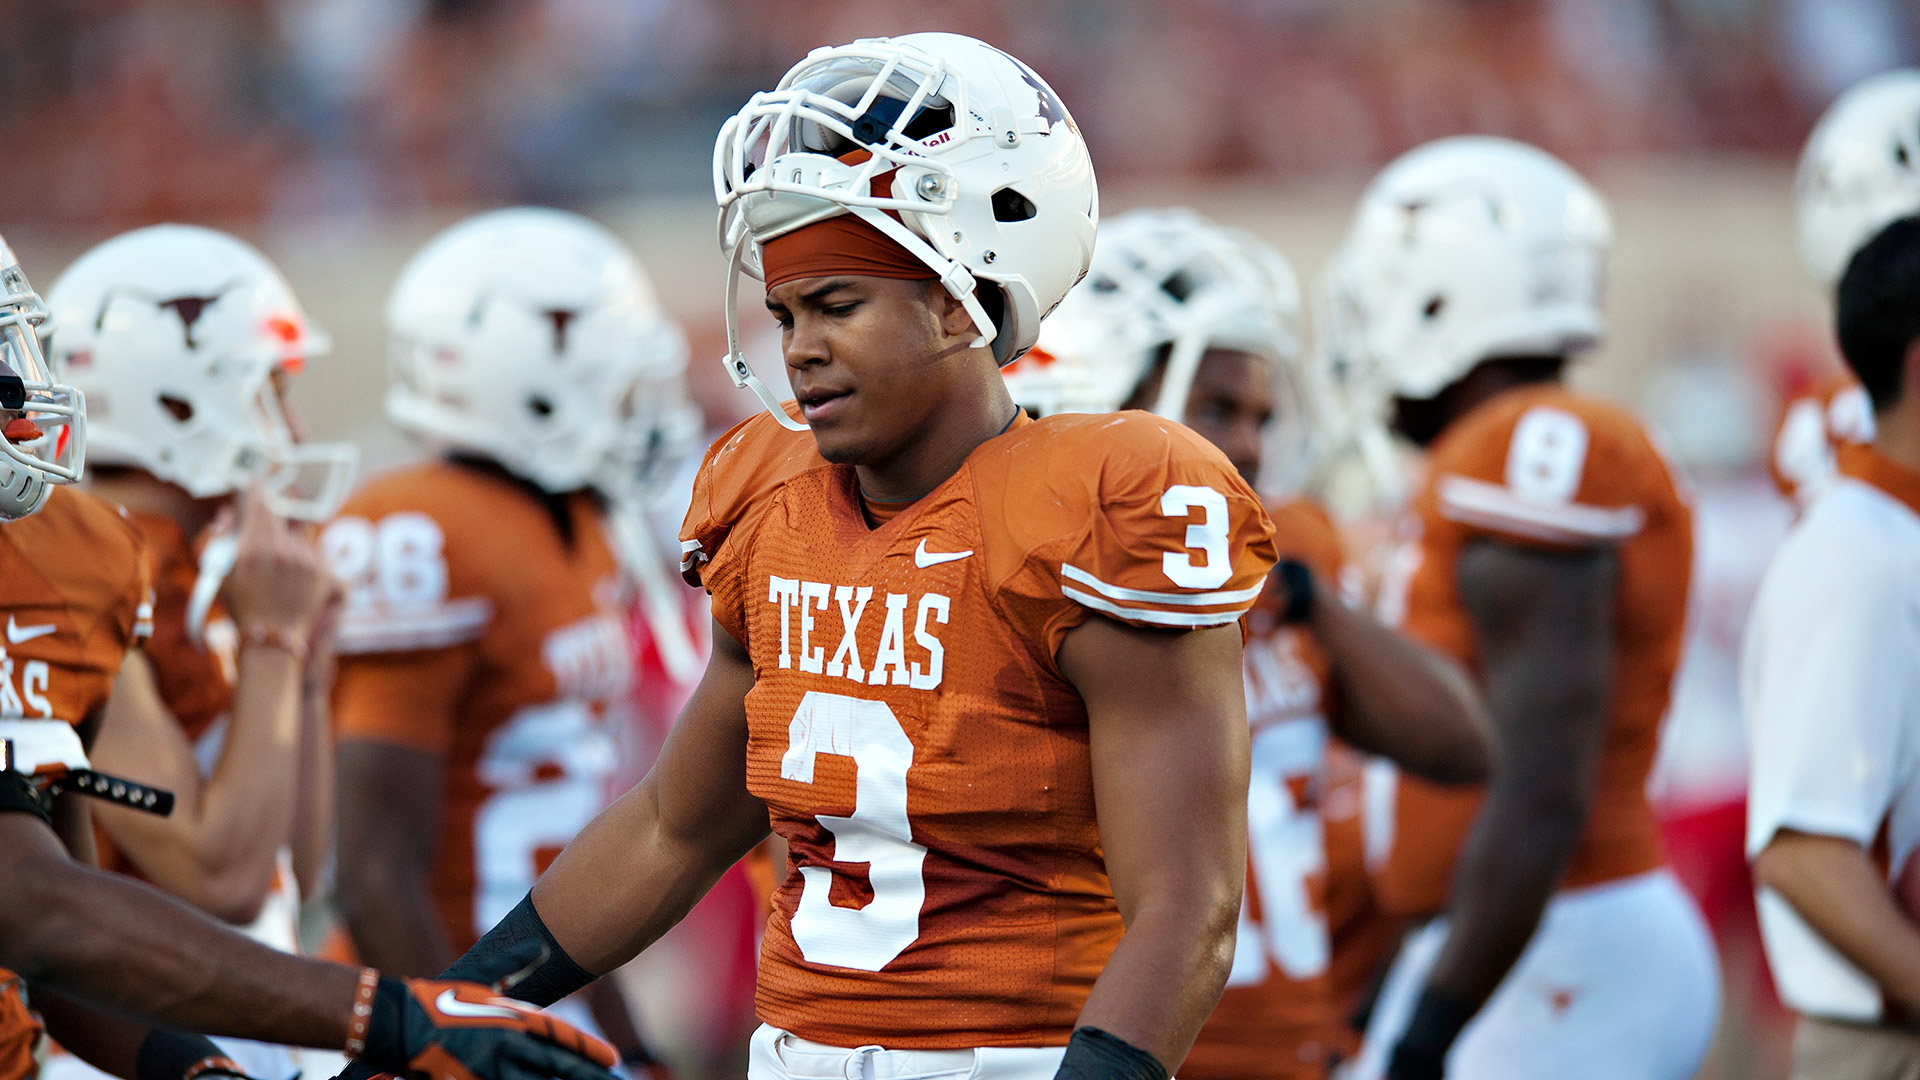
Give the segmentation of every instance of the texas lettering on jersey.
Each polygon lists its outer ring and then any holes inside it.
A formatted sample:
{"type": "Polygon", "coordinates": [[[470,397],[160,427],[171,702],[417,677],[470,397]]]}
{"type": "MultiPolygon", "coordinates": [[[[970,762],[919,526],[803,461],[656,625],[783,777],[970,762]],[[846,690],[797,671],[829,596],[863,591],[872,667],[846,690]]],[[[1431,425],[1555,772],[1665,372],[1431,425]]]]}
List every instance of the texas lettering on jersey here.
{"type": "Polygon", "coordinates": [[[682,535],[686,572],[711,593],[715,621],[746,648],[757,678],[748,698],[747,787],[764,802],[789,851],[763,948],[757,1005],[764,1021],[827,1044],[938,1048],[1061,1045],[1122,929],[1098,846],[1085,707],[1054,661],[1063,637],[1096,614],[1151,627],[1231,626],[1253,605],[1274,555],[1266,513],[1223,457],[1187,430],[1141,414],[1025,420],[977,449],[952,478],[887,522],[869,527],[852,469],[821,460],[808,433],[788,433],[764,415],[731,430],[706,455],[682,535]]]}

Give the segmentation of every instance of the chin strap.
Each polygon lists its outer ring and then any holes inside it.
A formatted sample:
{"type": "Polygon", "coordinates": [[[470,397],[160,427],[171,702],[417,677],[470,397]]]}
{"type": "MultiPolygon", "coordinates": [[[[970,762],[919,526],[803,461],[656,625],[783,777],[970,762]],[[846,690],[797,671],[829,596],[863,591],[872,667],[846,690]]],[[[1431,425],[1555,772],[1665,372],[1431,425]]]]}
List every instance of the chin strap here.
{"type": "Polygon", "coordinates": [[[187,613],[187,625],[191,641],[204,645],[207,620],[213,605],[227,577],[236,563],[239,543],[237,535],[230,531],[211,537],[204,547],[199,562],[198,573],[189,598],[187,613]]]}
{"type": "Polygon", "coordinates": [[[783,427],[793,431],[809,431],[809,425],[793,419],[767,386],[754,374],[740,347],[739,339],[738,288],[745,245],[750,242],[750,236],[745,231],[733,246],[729,262],[725,309],[729,351],[722,361],[736,387],[751,390],[766,409],[783,427]]]}

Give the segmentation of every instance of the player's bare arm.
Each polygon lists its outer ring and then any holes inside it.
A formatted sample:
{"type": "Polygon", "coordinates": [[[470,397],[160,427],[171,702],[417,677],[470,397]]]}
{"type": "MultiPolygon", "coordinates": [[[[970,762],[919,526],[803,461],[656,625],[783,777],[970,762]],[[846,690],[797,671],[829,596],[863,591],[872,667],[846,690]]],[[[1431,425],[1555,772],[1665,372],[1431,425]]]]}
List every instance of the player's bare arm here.
{"type": "Polygon", "coordinates": [[[247,923],[256,918],[275,880],[277,852],[289,836],[296,803],[284,795],[298,786],[301,686],[308,629],[330,589],[330,579],[309,542],[267,509],[257,491],[242,499],[238,556],[221,593],[237,626],[244,627],[229,735],[211,778],[203,779],[193,749],[162,698],[152,662],[140,651],[131,652],[118,674],[92,758],[104,772],[139,777],[176,795],[175,811],[166,818],[108,805],[96,809],[101,824],[145,875],[161,888],[230,923],[247,923]]]}
{"type": "Polygon", "coordinates": [[[1920,1010],[1920,930],[1888,889],[1885,876],[1867,852],[1851,839],[1785,829],[1778,831],[1753,864],[1757,883],[1778,892],[1825,941],[1909,1010],[1920,1010]]]}
{"type": "Polygon", "coordinates": [[[305,899],[312,899],[324,880],[334,841],[336,779],[330,703],[331,687],[336,670],[335,649],[342,599],[337,583],[311,628],[301,690],[299,750],[296,771],[298,790],[295,804],[291,851],[294,873],[305,899]]]}
{"type": "Polygon", "coordinates": [[[1488,710],[1498,738],[1501,764],[1459,862],[1449,903],[1452,931],[1429,979],[1426,1000],[1451,1003],[1462,1025],[1493,993],[1529,942],[1586,826],[1608,730],[1614,670],[1614,618],[1618,560],[1611,551],[1556,554],[1484,538],[1465,549],[1457,566],[1461,596],[1475,626],[1488,710]]]}
{"type": "Polygon", "coordinates": [[[420,977],[443,971],[456,955],[432,896],[430,882],[445,810],[445,758],[425,750],[362,739],[343,739],[337,749],[338,862],[336,896],[363,960],[385,969],[420,977]]]}
{"type": "Polygon", "coordinates": [[[713,653],[704,676],[667,739],[658,762],[642,782],[601,814],[569,845],[533,890],[532,903],[565,952],[590,974],[603,974],[626,962],[676,923],[727,869],[769,833],[767,808],[747,790],[745,774],[747,723],[744,701],[754,677],[746,652],[724,629],[715,625],[713,653]]]}
{"type": "Polygon", "coordinates": [[[1059,667],[1086,701],[1100,836],[1108,874],[1127,928],[1081,1012],[1078,1026],[1099,1028],[1151,1053],[1172,1073],[1177,1068],[1218,999],[1232,961],[1235,925],[1245,878],[1249,753],[1238,626],[1179,632],[1138,629],[1096,617],[1068,634],[1058,654],[1059,667]]]}
{"type": "Polygon", "coordinates": [[[0,912],[0,962],[37,985],[51,986],[96,1006],[202,1032],[319,1048],[345,1047],[375,1069],[421,1069],[440,1080],[480,1076],[501,1080],[530,1073],[568,1080],[606,1080],[611,1050],[544,1016],[504,1009],[485,987],[459,983],[402,983],[376,974],[278,952],[219,926],[177,900],[129,878],[86,868],[72,861],[40,819],[28,813],[0,813],[0,891],[10,900],[0,912]],[[491,1014],[478,1020],[470,1008],[450,1027],[442,1002],[486,1005],[491,1014]]]}
{"type": "Polygon", "coordinates": [[[1480,696],[1463,670],[1451,660],[1387,627],[1376,618],[1343,602],[1329,583],[1319,581],[1307,622],[1317,639],[1327,649],[1342,704],[1328,716],[1335,733],[1355,746],[1391,759],[1407,771],[1441,784],[1483,783],[1493,770],[1494,750],[1492,732],[1480,696]]]}

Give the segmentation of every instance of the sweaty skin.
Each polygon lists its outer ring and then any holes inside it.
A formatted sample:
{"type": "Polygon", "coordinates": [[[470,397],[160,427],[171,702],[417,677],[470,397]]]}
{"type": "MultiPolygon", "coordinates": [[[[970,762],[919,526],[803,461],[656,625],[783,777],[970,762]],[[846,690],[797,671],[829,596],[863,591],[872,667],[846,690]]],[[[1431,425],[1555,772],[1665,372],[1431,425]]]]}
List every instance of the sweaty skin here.
{"type": "MultiPolygon", "coordinates": [[[[1183,1058],[1226,981],[1245,866],[1247,739],[1236,627],[1182,633],[1135,630],[1097,617],[1068,633],[1058,652],[1060,666],[1087,703],[1101,831],[1110,879],[1128,928],[1079,1017],[1176,1066],[1183,1058]]],[[[864,494],[881,503],[916,500],[952,475],[975,448],[1002,431],[1017,413],[989,352],[968,348],[977,333],[963,308],[936,282],[836,276],[793,281],[769,290],[767,305],[781,326],[789,378],[824,458],[853,465],[864,494]]],[[[678,921],[725,870],[769,833],[768,812],[746,788],[747,695],[754,677],[746,651],[717,625],[710,665],[648,777],[578,835],[534,889],[534,904],[562,947],[587,970],[601,974],[625,962],[678,921]]]]}

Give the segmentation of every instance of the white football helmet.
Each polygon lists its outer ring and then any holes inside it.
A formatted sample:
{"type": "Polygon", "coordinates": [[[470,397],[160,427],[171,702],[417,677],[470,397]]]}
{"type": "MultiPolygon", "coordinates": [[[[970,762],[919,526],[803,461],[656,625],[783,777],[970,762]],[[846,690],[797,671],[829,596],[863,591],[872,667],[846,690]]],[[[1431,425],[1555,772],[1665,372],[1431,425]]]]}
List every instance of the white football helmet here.
{"type": "MultiPolygon", "coordinates": [[[[661,308],[649,279],[632,252],[607,229],[579,215],[544,207],[489,211],[455,225],[431,240],[406,266],[388,302],[391,384],[387,398],[388,415],[401,428],[461,450],[482,454],[545,490],[558,493],[612,480],[631,419],[645,429],[654,404],[647,385],[676,384],[685,361],[685,338],[661,308]]],[[[635,429],[632,438],[647,444],[648,431],[635,429]]]]}
{"type": "Polygon", "coordinates": [[[1603,333],[1602,301],[1611,227],[1606,207],[1596,192],[1564,163],[1535,147],[1502,138],[1470,136],[1441,139],[1415,149],[1389,165],[1368,187],[1326,279],[1327,349],[1346,382],[1379,407],[1392,395],[1416,399],[1430,398],[1489,358],[1562,354],[1597,344],[1603,333]]]}
{"type": "Polygon", "coordinates": [[[1831,105],[1809,137],[1798,166],[1795,189],[1799,250],[1806,269],[1827,289],[1835,289],[1853,255],[1890,222],[1920,211],[1920,69],[1903,69],[1876,75],[1850,88],[1831,105]]]}
{"type": "Polygon", "coordinates": [[[306,521],[330,517],[351,488],[358,450],[349,444],[299,443],[283,412],[273,374],[295,372],[331,348],[327,337],[310,324],[284,277],[260,252],[233,236],[197,226],[159,225],[122,234],[89,250],[58,279],[47,297],[54,316],[49,342],[57,363],[89,397],[95,462],[135,466],[200,498],[230,494],[259,479],[275,512],[306,521]]]}
{"type": "Polygon", "coordinates": [[[1285,478],[1274,476],[1262,486],[1292,489],[1309,469],[1318,425],[1317,394],[1301,362],[1301,295],[1296,275],[1282,254],[1247,234],[1214,224],[1188,209],[1142,209],[1113,218],[1102,225],[1088,274],[1044,323],[1036,347],[1004,370],[1013,400],[1038,416],[1062,412],[1102,413],[1116,411],[1131,398],[1164,352],[1167,366],[1150,412],[1182,421],[1203,354],[1210,348],[1235,349],[1273,361],[1277,409],[1268,457],[1270,474],[1284,465],[1285,478]]]}
{"type": "Polygon", "coordinates": [[[1011,363],[1035,343],[1041,321],[1087,270],[1098,217],[1097,189],[1085,142],[1057,95],[1024,63],[974,38],[948,33],[920,33],[816,50],[787,73],[773,91],[757,93],[719,132],[713,167],[721,245],[731,258],[727,306],[729,351],[725,364],[736,385],[751,389],[783,425],[802,431],[748,365],[738,346],[737,293],[739,270],[759,277],[762,243],[842,212],[857,215],[922,260],[966,309],[999,363],[1011,363]],[[976,292],[983,286],[995,291],[998,311],[992,318],[976,292]]]}
{"type": "Polygon", "coordinates": [[[0,522],[23,518],[42,508],[54,486],[76,483],[83,475],[86,446],[85,397],[79,389],[55,381],[37,335],[49,318],[48,309],[26,279],[5,239],[0,237],[0,430],[0,522]]]}

